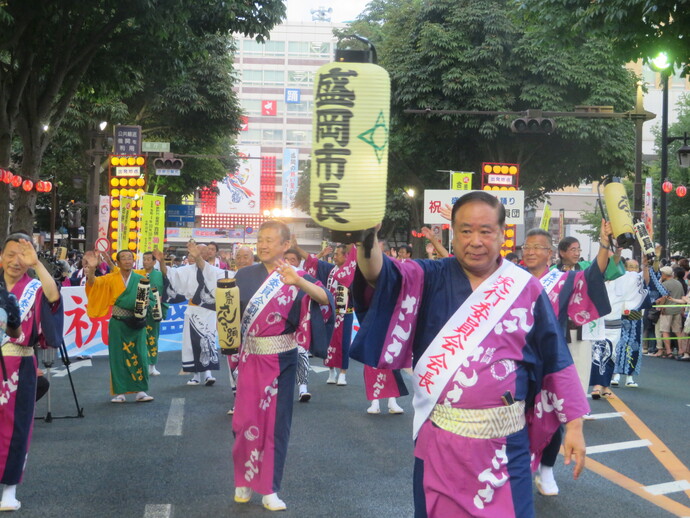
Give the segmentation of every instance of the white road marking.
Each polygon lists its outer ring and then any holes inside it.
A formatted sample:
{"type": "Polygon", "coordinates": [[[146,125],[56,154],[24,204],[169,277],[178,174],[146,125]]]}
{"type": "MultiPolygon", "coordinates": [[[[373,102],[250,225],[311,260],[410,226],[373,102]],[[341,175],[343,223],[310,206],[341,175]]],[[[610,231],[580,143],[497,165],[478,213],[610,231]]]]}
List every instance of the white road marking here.
{"type": "Polygon", "coordinates": [[[670,482],[658,484],[647,486],[644,489],[648,492],[655,495],[662,495],[677,492],[685,491],[690,490],[690,483],[686,480],[679,480],[670,482]]]}
{"type": "Polygon", "coordinates": [[[169,412],[165,427],[164,436],[181,436],[184,419],[184,412],[185,398],[172,398],[169,412]]]}
{"type": "Polygon", "coordinates": [[[588,447],[586,449],[586,454],[589,455],[596,453],[602,453],[649,446],[652,444],[649,440],[644,439],[642,440],[626,441],[624,442],[612,443],[588,447]]]}
{"type": "Polygon", "coordinates": [[[609,413],[605,413],[591,414],[590,417],[592,420],[605,419],[612,418],[621,417],[626,413],[622,412],[611,412],[609,413]]]}
{"type": "MultiPolygon", "coordinates": [[[[76,363],[70,363],[70,372],[74,373],[73,372],[82,367],[92,367],[92,360],[84,360],[76,363]]],[[[51,370],[51,377],[62,377],[67,376],[67,368],[62,368],[59,370],[51,370]]]]}
{"type": "Polygon", "coordinates": [[[329,367],[313,366],[312,364],[311,369],[312,371],[316,373],[320,373],[329,371],[329,367]]]}
{"type": "Polygon", "coordinates": [[[172,504],[146,504],[144,514],[144,518],[170,518],[172,510],[172,504]]]}

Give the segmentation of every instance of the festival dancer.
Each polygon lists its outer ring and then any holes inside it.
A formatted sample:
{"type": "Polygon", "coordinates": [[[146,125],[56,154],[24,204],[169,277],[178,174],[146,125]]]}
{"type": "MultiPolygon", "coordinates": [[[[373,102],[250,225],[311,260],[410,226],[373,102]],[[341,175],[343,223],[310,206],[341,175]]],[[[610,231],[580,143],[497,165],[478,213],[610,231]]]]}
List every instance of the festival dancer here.
{"type": "MultiPolygon", "coordinates": [[[[125,403],[127,393],[136,393],[135,402],[151,402],[154,398],[147,393],[149,387],[148,352],[146,344],[146,320],[137,318],[134,313],[139,282],[143,277],[133,271],[134,260],[133,253],[128,250],[120,250],[116,256],[116,267],[108,274],[96,278],[95,272],[99,262],[98,256],[92,251],[84,253],[83,262],[86,278],[85,290],[87,299],[87,316],[95,318],[105,317],[112,308],[112,314],[108,328],[108,350],[111,379],[111,403],[125,403]]],[[[147,314],[151,309],[152,298],[148,297],[149,304],[147,314]]]]}
{"type": "Polygon", "coordinates": [[[145,252],[142,257],[143,269],[134,271],[137,273],[148,278],[150,282],[151,290],[155,289],[160,299],[160,306],[161,312],[160,319],[156,320],[152,311],[147,312],[146,323],[146,335],[150,376],[157,376],[161,374],[156,368],[158,361],[158,347],[161,321],[166,319],[166,317],[169,305],[164,300],[166,296],[165,278],[160,270],[155,269],[156,259],[152,252],[145,252]]]}
{"type": "MultiPolygon", "coordinates": [[[[563,272],[557,269],[549,269],[553,246],[551,234],[543,229],[537,228],[528,231],[522,248],[524,264],[528,271],[541,282],[556,314],[573,359],[584,394],[588,390],[591,364],[591,346],[589,341],[582,340],[581,331],[579,338],[577,328],[600,317],[611,311],[603,275],[609,264],[611,225],[602,219],[600,235],[600,248],[595,262],[583,270],[563,272]]],[[[535,484],[541,495],[554,496],[560,492],[553,474],[553,470],[561,444],[563,434],[560,426],[542,455],[542,459],[535,477],[535,484]]]]}
{"type": "Polygon", "coordinates": [[[219,370],[219,355],[216,348],[217,336],[215,301],[216,281],[225,276],[225,271],[207,263],[204,258],[205,246],[197,244],[191,239],[187,245],[189,265],[178,268],[167,268],[161,259],[162,253],[158,251],[154,252],[155,257],[160,261],[162,274],[168,278],[171,291],[190,299],[184,316],[182,350],[182,367],[184,372],[193,373],[192,377],[186,383],[190,386],[199,386],[202,382],[206,386],[212,386],[216,380],[211,372],[219,370]]]}
{"type": "Polygon", "coordinates": [[[1,255],[0,286],[3,290],[2,305],[6,313],[7,333],[2,342],[3,371],[3,396],[0,400],[0,428],[2,435],[0,442],[0,484],[4,485],[0,505],[0,511],[17,511],[22,505],[16,498],[16,487],[22,480],[30,443],[33,426],[37,380],[37,363],[33,346],[58,348],[61,342],[63,323],[63,307],[58,287],[52,275],[39,260],[30,237],[23,233],[13,233],[6,238],[1,255]],[[31,267],[38,277],[34,280],[27,273],[31,267]]]}
{"type": "Polygon", "coordinates": [[[287,450],[292,415],[298,343],[307,349],[316,348],[325,351],[332,331],[333,311],[332,297],[314,278],[284,262],[283,257],[290,245],[290,231],[284,223],[271,220],[262,224],[258,232],[257,251],[261,263],[239,270],[235,278],[239,288],[242,314],[242,336],[235,412],[232,425],[235,441],[232,450],[235,486],[235,502],[247,503],[254,492],[264,495],[262,501],[264,508],[274,511],[286,509],[286,504],[278,497],[287,450]]]}
{"type": "Polygon", "coordinates": [[[368,312],[353,343],[351,356],[377,367],[398,368],[414,363],[415,517],[533,517],[534,510],[530,461],[536,469],[542,451],[562,422],[567,423],[564,444],[566,464],[576,461],[574,475],[577,479],[585,463],[585,448],[581,418],[589,408],[551,305],[538,280],[517,266],[501,258],[499,252],[504,236],[505,209],[497,198],[481,190],[463,195],[454,205],[452,215],[454,258],[397,262],[383,256],[370,235],[358,250],[358,272],[354,283],[355,304],[368,306],[368,312]]]}

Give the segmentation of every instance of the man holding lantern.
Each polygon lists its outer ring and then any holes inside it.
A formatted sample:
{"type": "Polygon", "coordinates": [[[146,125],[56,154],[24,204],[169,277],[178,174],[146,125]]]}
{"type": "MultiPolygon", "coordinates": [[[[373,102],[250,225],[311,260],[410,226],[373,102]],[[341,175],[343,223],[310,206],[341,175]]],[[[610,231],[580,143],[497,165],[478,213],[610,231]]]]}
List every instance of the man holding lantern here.
{"type": "Polygon", "coordinates": [[[564,444],[566,464],[576,461],[574,475],[576,479],[585,465],[585,448],[581,418],[589,409],[558,322],[541,284],[528,272],[500,257],[506,211],[497,198],[481,190],[463,195],[453,206],[452,216],[454,256],[440,260],[390,261],[368,237],[358,251],[358,270],[354,286],[355,304],[368,311],[352,347],[351,356],[379,368],[404,368],[411,362],[414,367],[415,517],[530,517],[534,515],[531,469],[537,467],[542,451],[562,422],[566,429],[564,444]]]}
{"type": "Polygon", "coordinates": [[[111,376],[111,403],[125,403],[127,393],[136,393],[135,402],[153,402],[153,397],[147,394],[149,381],[148,356],[146,341],[146,316],[153,301],[148,290],[142,288],[142,281],[147,279],[133,271],[134,261],[133,253],[128,250],[120,250],[116,256],[117,267],[110,273],[99,277],[95,277],[95,271],[100,261],[96,253],[90,251],[85,253],[82,261],[86,275],[85,291],[88,300],[87,307],[87,315],[94,318],[103,317],[112,309],[112,316],[109,322],[108,333],[108,351],[111,376]]]}

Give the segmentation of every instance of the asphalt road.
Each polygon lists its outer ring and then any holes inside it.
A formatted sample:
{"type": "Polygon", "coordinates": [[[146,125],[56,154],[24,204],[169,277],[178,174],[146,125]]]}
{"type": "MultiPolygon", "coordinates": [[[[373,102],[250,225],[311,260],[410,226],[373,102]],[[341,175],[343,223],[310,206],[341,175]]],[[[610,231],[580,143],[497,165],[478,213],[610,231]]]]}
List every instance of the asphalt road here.
{"type": "MultiPolygon", "coordinates": [[[[180,375],[179,351],[162,353],[159,368],[163,375],[152,379],[150,394],[157,398],[151,403],[129,403],[117,405],[110,403],[107,358],[99,357],[70,365],[83,418],[56,418],[78,412],[63,365],[53,369],[51,408],[52,422],[36,419],[25,479],[16,492],[23,508],[17,514],[25,518],[90,518],[97,517],[152,518],[241,517],[268,516],[257,497],[245,505],[234,504],[231,462],[231,417],[226,414],[232,400],[225,364],[214,387],[187,387],[187,376],[180,375]]],[[[314,398],[307,404],[296,403],[281,496],[289,508],[280,517],[412,517],[412,485],[411,397],[398,400],[406,411],[405,415],[367,415],[361,365],[354,363],[348,373],[348,387],[325,385],[327,372],[312,372],[310,385],[314,398]]],[[[577,482],[572,480],[571,469],[563,466],[560,458],[556,471],[562,494],[557,497],[535,496],[538,517],[598,517],[617,518],[690,516],[689,492],[675,491],[662,497],[642,498],[649,493],[639,488],[673,481],[672,469],[685,481],[690,459],[687,442],[690,408],[690,363],[644,358],[639,388],[614,389],[619,401],[625,403],[628,418],[638,416],[643,424],[633,420],[633,428],[620,415],[584,423],[588,446],[625,443],[626,449],[591,454],[589,458],[606,469],[586,470],[577,482]],[[659,439],[654,444],[659,456],[638,442],[651,435],[659,439]]],[[[592,413],[607,415],[617,411],[610,401],[592,401],[592,413]]],[[[38,403],[36,415],[41,418],[47,414],[46,397],[38,403]]],[[[312,359],[313,366],[320,366],[320,360],[312,359]]]]}

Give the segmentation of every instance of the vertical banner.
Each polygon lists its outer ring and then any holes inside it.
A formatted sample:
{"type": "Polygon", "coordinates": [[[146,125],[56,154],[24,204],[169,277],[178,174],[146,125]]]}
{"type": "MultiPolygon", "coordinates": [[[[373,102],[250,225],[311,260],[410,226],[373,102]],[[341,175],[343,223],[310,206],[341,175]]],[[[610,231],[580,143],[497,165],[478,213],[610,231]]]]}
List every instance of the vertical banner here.
{"type": "Polygon", "coordinates": [[[261,178],[261,146],[238,146],[239,163],[236,171],[228,172],[225,177],[217,183],[218,193],[216,200],[216,213],[225,213],[259,214],[260,210],[261,178]]]}
{"type": "Polygon", "coordinates": [[[647,176],[645,183],[644,206],[643,219],[651,240],[653,243],[654,238],[653,213],[653,195],[652,178],[647,176]]]}
{"type": "Polygon", "coordinates": [[[285,148],[283,155],[282,197],[282,209],[291,209],[298,189],[298,179],[299,149],[295,148],[285,148]]]}
{"type": "Polygon", "coordinates": [[[110,210],[111,201],[110,196],[104,196],[99,196],[98,223],[98,228],[97,239],[103,238],[107,239],[109,227],[108,226],[110,218],[110,210]]]}
{"type": "Polygon", "coordinates": [[[138,245],[138,252],[140,257],[145,252],[153,251],[155,249],[163,251],[163,246],[165,234],[165,196],[161,195],[144,194],[141,218],[141,228],[140,237],[138,245]]]}
{"type": "Polygon", "coordinates": [[[564,209],[559,209],[559,241],[563,239],[565,236],[565,214],[564,209]]]}
{"type": "Polygon", "coordinates": [[[539,226],[540,229],[547,231],[549,231],[551,216],[552,214],[550,202],[546,202],[543,210],[539,226]]]}
{"type": "Polygon", "coordinates": [[[120,208],[118,218],[117,251],[124,250],[130,250],[130,242],[134,241],[134,239],[130,239],[130,228],[135,238],[136,238],[136,233],[131,224],[135,222],[132,218],[132,212],[136,206],[136,202],[133,198],[125,197],[120,197],[120,208]]]}
{"type": "Polygon", "coordinates": [[[451,171],[451,190],[472,190],[472,177],[473,173],[469,172],[459,172],[451,171]]]}

